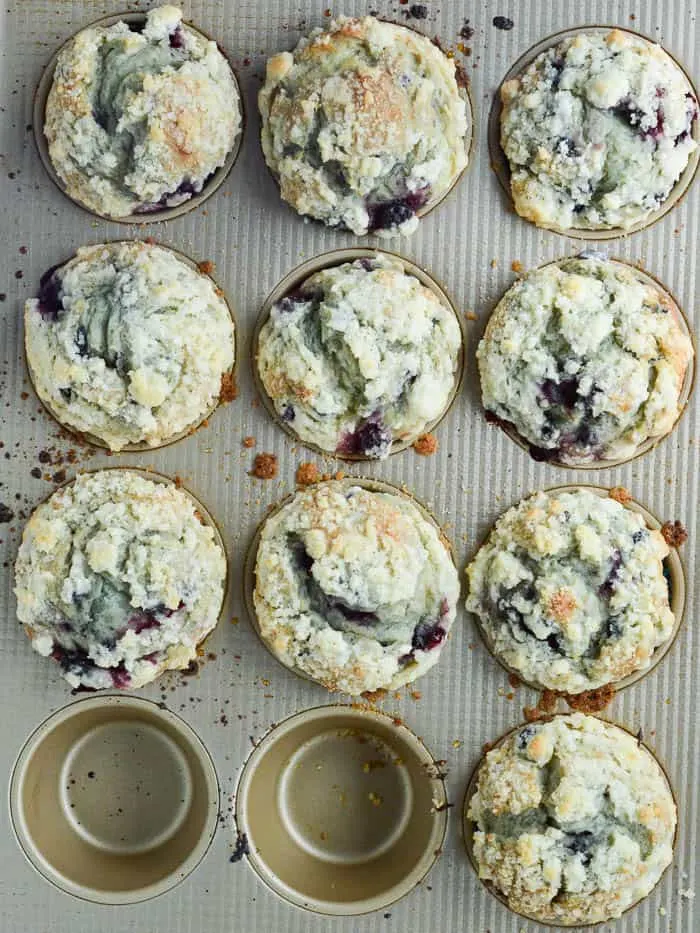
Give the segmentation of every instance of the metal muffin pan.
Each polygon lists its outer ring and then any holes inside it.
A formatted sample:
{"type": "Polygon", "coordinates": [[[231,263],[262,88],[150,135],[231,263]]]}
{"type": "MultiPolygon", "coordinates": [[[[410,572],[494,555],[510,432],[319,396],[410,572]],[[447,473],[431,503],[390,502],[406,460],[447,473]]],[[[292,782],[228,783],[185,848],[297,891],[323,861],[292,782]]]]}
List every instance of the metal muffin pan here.
{"type": "MultiPolygon", "coordinates": [[[[201,430],[161,450],[115,454],[77,445],[40,411],[23,368],[21,310],[46,268],[86,244],[144,236],[143,229],[109,222],[73,208],[50,182],[32,144],[32,97],[46,63],[58,46],[94,18],[122,11],[119,0],[84,0],[52,6],[41,0],[10,0],[3,15],[1,70],[7,92],[1,150],[7,179],[0,192],[2,327],[0,489],[2,652],[0,742],[7,778],[26,738],[55,711],[70,703],[70,693],[49,662],[33,653],[15,616],[11,569],[26,515],[55,487],[42,476],[70,479],[78,469],[129,465],[176,477],[206,502],[222,531],[230,562],[231,584],[222,620],[205,644],[198,675],[169,674],[138,693],[140,698],[161,702],[191,725],[211,755],[221,786],[221,823],[200,866],[176,888],[140,904],[110,908],[75,900],[51,887],[28,865],[13,837],[7,806],[0,811],[0,928],[12,931],[51,929],[57,933],[115,933],[130,928],[209,933],[231,928],[278,933],[381,933],[394,928],[419,933],[463,929],[535,933],[539,925],[512,915],[481,886],[464,852],[458,810],[483,744],[522,721],[522,707],[536,704],[536,692],[514,687],[483,645],[473,620],[461,611],[439,664],[411,688],[376,699],[377,706],[421,738],[446,777],[447,832],[431,873],[401,900],[365,916],[327,918],[290,905],[253,872],[236,831],[237,785],[253,745],[293,714],[329,703],[327,691],[282,669],[262,647],[247,618],[242,593],[244,555],[266,510],[294,490],[294,473],[300,461],[313,461],[324,474],[342,470],[404,486],[431,510],[452,541],[459,570],[503,510],[533,490],[587,479],[592,475],[536,463],[483,417],[473,352],[490,313],[519,268],[530,269],[580,250],[580,243],[532,226],[511,213],[489,164],[486,128],[494,94],[507,70],[536,42],[586,21],[613,23],[609,8],[599,3],[580,16],[564,4],[504,5],[425,2],[425,19],[403,18],[411,6],[379,0],[370,8],[440,39],[469,73],[476,132],[468,171],[437,210],[425,217],[413,238],[391,241],[363,238],[304,222],[282,203],[259,150],[256,99],[266,56],[293,47],[304,32],[327,22],[323,8],[305,0],[184,2],[184,18],[222,42],[240,79],[248,121],[236,168],[207,203],[150,230],[158,241],[216,266],[214,276],[236,309],[240,394],[201,430]],[[359,247],[390,249],[431,273],[466,317],[465,381],[438,431],[439,449],[433,457],[419,457],[411,449],[380,463],[344,463],[305,449],[275,426],[260,402],[250,371],[251,342],[259,310],[276,284],[301,264],[331,250],[359,247]],[[256,452],[278,456],[279,476],[265,483],[249,475],[256,452]],[[498,30],[491,21],[508,15],[515,27],[498,30]]],[[[666,766],[680,806],[675,863],[650,897],[609,929],[621,933],[694,930],[700,921],[690,892],[698,888],[697,834],[700,798],[700,702],[690,676],[699,655],[695,526],[699,490],[700,412],[696,394],[672,435],[634,462],[595,472],[600,486],[624,486],[655,515],[683,521],[691,535],[679,553],[687,570],[686,619],[668,656],[646,678],[623,691],[603,714],[643,736],[666,766]]],[[[669,288],[694,329],[700,198],[696,182],[669,215],[644,230],[607,246],[617,259],[640,264],[669,288]]],[[[656,39],[681,62],[697,85],[700,69],[698,7],[673,0],[662,6],[620,0],[613,21],[656,39]]],[[[363,0],[346,0],[341,11],[360,15],[371,7],[363,0]]]]}

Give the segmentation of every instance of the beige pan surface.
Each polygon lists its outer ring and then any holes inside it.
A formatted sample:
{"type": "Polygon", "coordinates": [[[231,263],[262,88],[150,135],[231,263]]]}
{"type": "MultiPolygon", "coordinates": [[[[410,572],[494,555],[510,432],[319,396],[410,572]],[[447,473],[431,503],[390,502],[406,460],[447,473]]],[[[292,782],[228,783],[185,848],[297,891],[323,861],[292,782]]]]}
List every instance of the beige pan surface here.
{"type": "MultiPolygon", "coordinates": [[[[419,736],[447,774],[448,825],[442,854],[427,877],[401,900],[365,916],[328,918],[294,907],[262,881],[245,856],[233,862],[235,792],[244,762],[270,728],[302,710],[343,699],[286,671],[265,651],[246,616],[241,587],[246,549],[267,508],[294,490],[294,472],[301,461],[313,461],[322,472],[346,471],[405,485],[444,523],[459,571],[500,513],[534,489],[591,481],[602,486],[624,485],[655,517],[683,521],[691,536],[680,552],[687,578],[685,621],[673,646],[655,670],[616,697],[606,714],[643,736],[664,765],[679,799],[679,833],[674,864],[650,898],[605,931],[611,933],[692,933],[699,928],[700,698],[693,675],[699,665],[697,509],[700,498],[700,401],[696,391],[673,434],[634,462],[593,473],[538,465],[499,429],[484,423],[473,354],[489,314],[517,273],[581,250],[582,242],[536,228],[515,215],[489,163],[487,129],[492,97],[511,65],[542,38],[587,22],[626,26],[660,41],[683,65],[696,87],[700,81],[699,0],[552,2],[425,0],[425,19],[403,19],[412,6],[389,0],[319,3],[301,0],[186,0],[185,17],[221,42],[240,78],[248,121],[238,161],[222,186],[202,206],[166,223],[134,227],[98,220],[70,202],[49,179],[36,151],[31,127],[33,95],[45,65],[57,47],[81,27],[101,16],[150,5],[101,0],[6,0],[0,11],[0,175],[0,403],[0,660],[0,766],[5,782],[27,737],[52,713],[73,700],[54,664],[33,653],[16,619],[11,570],[25,518],[36,504],[79,467],[135,465],[177,477],[205,503],[221,527],[231,564],[229,595],[223,618],[206,643],[196,675],[171,674],[141,692],[144,698],[164,703],[195,728],[212,757],[222,786],[221,822],[203,862],[179,885],[156,899],[121,907],[99,906],[64,894],[31,867],[13,837],[7,803],[0,808],[0,931],[6,933],[255,933],[486,933],[536,933],[539,926],[513,916],[479,884],[461,844],[459,805],[484,743],[522,721],[522,707],[536,704],[536,692],[514,687],[483,644],[473,621],[461,610],[440,663],[412,689],[377,700],[380,707],[419,736]],[[476,129],[470,167],[448,198],[425,218],[412,239],[380,241],[305,223],[282,202],[260,154],[255,99],[267,55],[293,46],[304,31],[327,22],[326,9],[357,14],[375,8],[381,15],[413,25],[451,49],[470,77],[476,129]],[[239,400],[217,411],[208,427],[162,450],[110,456],[61,438],[56,424],[41,412],[25,376],[21,306],[37,289],[41,274],[81,245],[150,235],[200,261],[214,262],[212,274],[236,309],[239,400]],[[430,272],[466,317],[465,383],[437,431],[439,450],[430,458],[406,450],[379,464],[342,464],[307,451],[272,422],[254,388],[249,357],[255,323],[267,296],[292,269],[324,252],[358,246],[387,248],[430,272]],[[278,475],[265,483],[249,475],[256,453],[278,456],[278,475]],[[510,31],[494,27],[495,15],[513,19],[510,31]]],[[[700,238],[700,178],[675,208],[648,229],[599,246],[617,258],[638,263],[670,289],[695,332],[698,327],[698,249],[700,238]]],[[[178,816],[157,821],[156,834],[170,832],[178,816]]],[[[105,827],[90,823],[90,833],[105,839],[105,827]]],[[[399,815],[380,840],[401,829],[399,815]]]]}

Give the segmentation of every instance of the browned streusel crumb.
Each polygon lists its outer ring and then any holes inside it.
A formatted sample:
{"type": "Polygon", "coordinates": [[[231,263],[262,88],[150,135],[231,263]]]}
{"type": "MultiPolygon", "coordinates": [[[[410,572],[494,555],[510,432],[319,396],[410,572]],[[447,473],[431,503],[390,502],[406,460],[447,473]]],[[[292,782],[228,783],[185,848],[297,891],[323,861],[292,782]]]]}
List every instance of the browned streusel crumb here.
{"type": "Polygon", "coordinates": [[[410,692],[410,694],[411,698],[416,701],[420,700],[422,698],[422,694],[420,691],[414,690],[410,692]]]}
{"type": "Polygon", "coordinates": [[[496,258],[492,258],[490,262],[490,267],[492,268],[496,268],[498,265],[498,261],[496,258]]]}
{"type": "Polygon", "coordinates": [[[251,436],[247,436],[243,438],[242,443],[245,448],[253,448],[256,443],[255,437],[251,436]]]}
{"type": "Polygon", "coordinates": [[[227,372],[222,375],[221,379],[220,394],[219,398],[222,403],[227,403],[233,401],[237,396],[237,388],[234,376],[232,372],[227,372]]]}
{"type": "Polygon", "coordinates": [[[511,270],[516,273],[521,273],[524,268],[523,263],[518,260],[513,260],[511,263],[511,270]]]}
{"type": "Polygon", "coordinates": [[[198,263],[198,268],[201,273],[209,275],[214,271],[215,265],[213,261],[205,260],[198,263]]]}
{"type": "Polygon", "coordinates": [[[475,312],[471,311],[467,311],[469,312],[465,312],[465,316],[466,320],[472,321],[476,321],[478,320],[478,316],[475,312]]]}
{"type": "Polygon", "coordinates": [[[334,479],[338,481],[342,480],[345,476],[345,475],[344,471],[340,470],[338,470],[334,475],[334,479]]]}
{"type": "Polygon", "coordinates": [[[529,722],[553,713],[557,704],[557,692],[550,690],[544,690],[541,694],[538,702],[535,707],[524,707],[523,712],[525,719],[529,722]]]}
{"type": "Polygon", "coordinates": [[[508,673],[508,679],[509,685],[514,688],[521,686],[522,682],[518,676],[513,673],[508,673]]]}
{"type": "Polygon", "coordinates": [[[609,490],[609,497],[617,501],[623,505],[631,501],[632,497],[628,490],[624,487],[620,486],[616,486],[609,490]]]}
{"type": "Polygon", "coordinates": [[[267,480],[276,477],[278,473],[278,459],[276,455],[269,453],[261,453],[256,455],[253,468],[250,474],[260,479],[267,480]]]}
{"type": "Polygon", "coordinates": [[[438,442],[436,437],[431,433],[423,434],[414,442],[413,446],[416,453],[422,456],[429,456],[434,454],[438,448],[438,442]]]}
{"type": "Polygon", "coordinates": [[[688,540],[688,532],[679,520],[673,522],[669,521],[664,523],[661,528],[661,533],[669,547],[673,547],[678,548],[688,540]]]}
{"type": "Polygon", "coordinates": [[[296,484],[304,486],[311,485],[317,483],[319,479],[319,472],[317,466],[311,462],[303,462],[298,467],[296,473],[296,484]]]}
{"type": "Polygon", "coordinates": [[[387,690],[383,688],[379,688],[374,691],[366,691],[362,693],[362,699],[371,704],[374,704],[383,700],[387,693],[387,690]]]}
{"type": "Polygon", "coordinates": [[[606,684],[599,688],[578,694],[561,694],[569,706],[576,711],[591,714],[600,712],[608,706],[614,697],[616,692],[614,686],[610,684],[606,684]]]}

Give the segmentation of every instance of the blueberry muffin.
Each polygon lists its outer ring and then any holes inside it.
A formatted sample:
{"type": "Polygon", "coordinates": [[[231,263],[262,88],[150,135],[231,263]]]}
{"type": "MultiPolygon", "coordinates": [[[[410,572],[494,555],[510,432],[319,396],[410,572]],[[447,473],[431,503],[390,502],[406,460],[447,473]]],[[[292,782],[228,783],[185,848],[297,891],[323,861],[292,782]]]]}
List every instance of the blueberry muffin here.
{"type": "Polygon", "coordinates": [[[661,767],[646,747],[621,728],[581,713],[526,725],[510,733],[487,754],[479,768],[475,793],[469,802],[467,816],[473,823],[472,852],[480,877],[499,892],[512,910],[541,922],[575,926],[603,922],[617,917],[650,893],[672,860],[677,814],[673,795],[661,767]]]}
{"type": "Polygon", "coordinates": [[[427,38],[407,28],[366,16],[360,19],[342,17],[300,41],[293,53],[282,52],[268,60],[266,80],[258,98],[262,121],[261,145],[268,165],[279,184],[282,197],[299,213],[362,235],[372,233],[383,236],[412,233],[418,226],[418,215],[442,198],[466,166],[467,109],[457,82],[455,64],[427,38]]]}
{"type": "Polygon", "coordinates": [[[693,354],[691,339],[680,329],[678,311],[661,291],[641,280],[629,267],[615,261],[581,257],[562,260],[538,269],[513,285],[505,294],[492,315],[477,353],[484,407],[491,418],[516,431],[535,458],[575,466],[631,457],[645,441],[668,434],[682,411],[680,396],[693,354]]]}
{"type": "Polygon", "coordinates": [[[25,340],[28,363],[37,393],[59,421],[71,429],[90,434],[116,452],[130,444],[158,445],[199,422],[216,403],[234,363],[234,328],[227,304],[209,277],[198,272],[170,250],[138,241],[109,243],[83,248],[66,264],[49,270],[42,279],[38,297],[27,301],[25,308],[25,340]]]}
{"type": "Polygon", "coordinates": [[[38,653],[57,661],[66,680],[77,689],[136,688],[152,682],[165,670],[186,668],[196,658],[197,646],[216,625],[224,594],[227,561],[210,525],[204,524],[190,497],[171,484],[152,481],[131,470],[106,470],[84,475],[57,491],[34,511],[24,531],[15,569],[15,588],[18,616],[38,653]]]}
{"type": "Polygon", "coordinates": [[[671,637],[675,619],[669,604],[669,590],[662,563],[670,551],[660,532],[647,527],[642,516],[612,499],[583,488],[572,491],[538,492],[507,511],[497,522],[489,537],[467,569],[469,584],[466,608],[478,616],[484,635],[495,654],[524,680],[540,687],[575,694],[620,681],[632,673],[648,667],[655,649],[671,637]]]}
{"type": "Polygon", "coordinates": [[[697,145],[691,135],[698,112],[697,102],[685,75],[660,46],[615,28],[608,33],[585,33],[563,40],[537,56],[520,75],[502,84],[501,145],[510,166],[512,195],[517,213],[538,225],[563,229],[631,228],[663,205],[697,145]]]}
{"type": "Polygon", "coordinates": [[[172,5],[150,10],[142,27],[119,22],[111,26],[95,26],[84,29],[60,52],[46,106],[44,132],[48,143],[50,159],[69,196],[100,215],[117,218],[176,206],[200,192],[211,175],[222,166],[241,129],[241,114],[238,89],[230,67],[216,44],[183,24],[181,11],[172,5]]]}
{"type": "Polygon", "coordinates": [[[323,482],[300,492],[262,525],[256,558],[253,602],[260,635],[277,659],[331,689],[354,695],[383,688],[393,689],[419,678],[437,662],[454,619],[459,595],[459,582],[451,557],[436,528],[407,496],[370,490],[345,481],[323,482]]]}
{"type": "Polygon", "coordinates": [[[444,413],[456,385],[462,333],[453,311],[416,278],[406,272],[401,260],[382,254],[318,271],[292,292],[273,305],[258,339],[257,365],[261,381],[279,416],[303,440],[336,454],[374,458],[387,457],[394,442],[412,442],[444,413]]]}

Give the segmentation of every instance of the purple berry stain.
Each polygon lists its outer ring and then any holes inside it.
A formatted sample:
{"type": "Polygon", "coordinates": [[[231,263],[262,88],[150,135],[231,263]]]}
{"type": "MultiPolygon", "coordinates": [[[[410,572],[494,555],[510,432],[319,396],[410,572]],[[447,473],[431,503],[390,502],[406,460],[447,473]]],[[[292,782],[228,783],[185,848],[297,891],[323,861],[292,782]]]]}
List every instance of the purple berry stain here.
{"type": "Polygon", "coordinates": [[[396,228],[412,218],[420,208],[427,203],[429,195],[429,189],[425,188],[414,192],[410,192],[403,196],[391,200],[367,205],[369,220],[368,229],[370,233],[379,230],[396,228]]]}
{"type": "Polygon", "coordinates": [[[48,269],[42,276],[40,280],[40,288],[37,296],[38,306],[38,310],[44,320],[56,321],[62,308],[61,295],[61,279],[56,273],[61,267],[61,265],[55,265],[48,269]]]}
{"type": "Polygon", "coordinates": [[[388,454],[392,441],[391,430],[384,425],[380,412],[376,411],[363,421],[359,423],[355,430],[344,435],[337,447],[336,452],[341,454],[352,455],[360,454],[375,459],[380,459],[388,454]]]}

